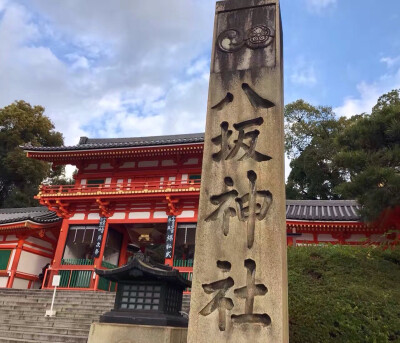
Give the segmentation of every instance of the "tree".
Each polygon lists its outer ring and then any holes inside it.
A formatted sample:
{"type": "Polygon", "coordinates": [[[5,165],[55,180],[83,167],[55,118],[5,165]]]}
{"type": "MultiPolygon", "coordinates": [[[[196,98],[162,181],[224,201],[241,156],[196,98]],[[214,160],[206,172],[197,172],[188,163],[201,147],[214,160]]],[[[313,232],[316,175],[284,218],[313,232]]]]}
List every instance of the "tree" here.
{"type": "Polygon", "coordinates": [[[318,106],[318,107],[313,106],[303,100],[298,100],[285,106],[285,147],[288,154],[292,159],[290,165],[291,169],[286,186],[286,196],[290,199],[336,199],[341,198],[341,195],[335,192],[335,188],[344,181],[344,177],[333,161],[336,152],[335,141],[335,137],[351,122],[345,118],[336,119],[331,107],[318,106]]]}
{"type": "Polygon", "coordinates": [[[379,98],[370,115],[365,114],[358,116],[356,120],[338,135],[336,145],[339,149],[335,157],[335,163],[347,176],[347,181],[337,186],[336,191],[346,197],[357,199],[362,206],[361,214],[367,219],[372,220],[377,218],[384,210],[400,206],[400,90],[393,90],[379,98]]]}
{"type": "Polygon", "coordinates": [[[28,144],[35,146],[59,146],[63,144],[63,138],[61,133],[54,131],[54,126],[48,117],[44,115],[45,108],[38,106],[32,106],[28,103],[21,100],[0,109],[0,208],[5,207],[17,207],[34,206],[38,203],[32,198],[37,194],[39,184],[46,178],[60,175],[62,171],[60,167],[53,171],[49,163],[27,158],[24,151],[18,146],[28,144]]]}

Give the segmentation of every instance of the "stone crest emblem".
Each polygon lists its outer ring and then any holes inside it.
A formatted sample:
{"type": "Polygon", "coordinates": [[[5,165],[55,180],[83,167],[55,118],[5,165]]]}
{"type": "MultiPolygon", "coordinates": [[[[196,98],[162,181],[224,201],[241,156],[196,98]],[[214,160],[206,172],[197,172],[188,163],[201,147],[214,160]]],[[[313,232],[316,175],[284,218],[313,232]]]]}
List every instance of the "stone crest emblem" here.
{"type": "Polygon", "coordinates": [[[236,29],[228,29],[220,33],[217,39],[217,45],[220,50],[229,53],[234,52],[239,50],[245,46],[252,49],[264,48],[268,46],[273,42],[275,35],[274,29],[266,25],[255,25],[245,33],[242,32],[236,29]]]}

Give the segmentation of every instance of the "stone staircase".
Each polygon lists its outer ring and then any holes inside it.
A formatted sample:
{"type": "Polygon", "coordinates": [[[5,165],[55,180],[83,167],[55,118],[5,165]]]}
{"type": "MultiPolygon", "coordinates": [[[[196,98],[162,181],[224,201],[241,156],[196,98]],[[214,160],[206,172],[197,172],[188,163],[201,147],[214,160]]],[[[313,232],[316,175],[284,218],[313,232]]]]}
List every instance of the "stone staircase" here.
{"type": "Polygon", "coordinates": [[[0,289],[0,343],[48,343],[59,343],[63,342],[78,343],[86,343],[91,323],[99,320],[99,316],[103,313],[113,308],[114,303],[115,293],[101,292],[77,291],[57,291],[54,307],[57,312],[56,316],[51,318],[45,317],[45,311],[50,308],[51,301],[53,292],[46,290],[30,290],[0,289]]]}

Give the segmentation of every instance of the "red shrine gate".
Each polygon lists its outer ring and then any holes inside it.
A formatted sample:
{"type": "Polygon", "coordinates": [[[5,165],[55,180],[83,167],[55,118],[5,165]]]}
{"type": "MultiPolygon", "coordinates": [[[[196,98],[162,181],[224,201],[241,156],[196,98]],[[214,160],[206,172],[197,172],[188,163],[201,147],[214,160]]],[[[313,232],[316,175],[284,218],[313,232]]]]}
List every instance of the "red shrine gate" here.
{"type": "MultiPolygon", "coordinates": [[[[63,147],[24,147],[29,157],[51,162],[55,165],[71,164],[78,167],[74,185],[42,186],[36,199],[62,219],[53,259],[43,282],[45,288],[50,287],[52,275],[61,274],[61,288],[81,290],[114,290],[114,285],[94,274],[94,268],[112,268],[125,264],[133,254],[146,254],[156,261],[173,266],[190,279],[192,273],[199,195],[203,146],[203,134],[181,135],[138,138],[104,139],[90,139],[83,137],[77,146],[63,147]],[[167,228],[168,218],[173,225],[167,228]]],[[[400,229],[399,220],[395,219],[383,225],[366,225],[360,221],[357,211],[357,204],[353,201],[295,201],[287,200],[287,219],[288,245],[299,245],[329,243],[336,244],[361,244],[385,240],[394,243],[399,235],[385,235],[389,228],[400,229]]]]}

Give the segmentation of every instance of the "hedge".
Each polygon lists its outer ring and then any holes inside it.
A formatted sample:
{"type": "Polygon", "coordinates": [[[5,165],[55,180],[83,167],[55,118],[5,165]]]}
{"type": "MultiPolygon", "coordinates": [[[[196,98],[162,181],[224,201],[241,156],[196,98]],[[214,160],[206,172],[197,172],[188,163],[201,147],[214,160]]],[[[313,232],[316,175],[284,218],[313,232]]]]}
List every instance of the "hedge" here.
{"type": "Polygon", "coordinates": [[[332,246],[321,247],[292,247],[288,249],[290,343],[322,343],[326,342],[345,343],[367,343],[400,342],[400,249],[390,250],[384,250],[379,247],[332,246]]]}

